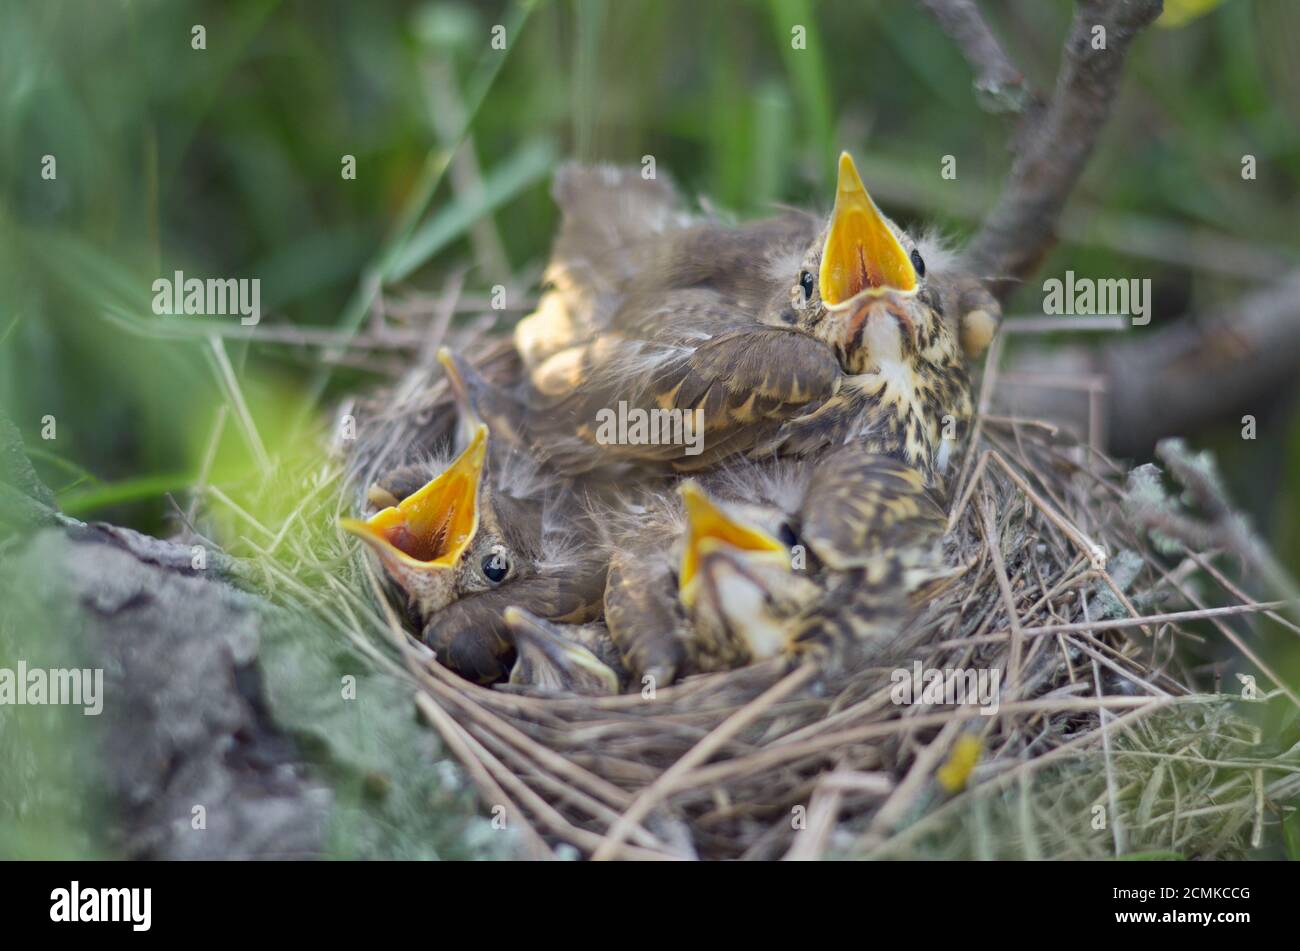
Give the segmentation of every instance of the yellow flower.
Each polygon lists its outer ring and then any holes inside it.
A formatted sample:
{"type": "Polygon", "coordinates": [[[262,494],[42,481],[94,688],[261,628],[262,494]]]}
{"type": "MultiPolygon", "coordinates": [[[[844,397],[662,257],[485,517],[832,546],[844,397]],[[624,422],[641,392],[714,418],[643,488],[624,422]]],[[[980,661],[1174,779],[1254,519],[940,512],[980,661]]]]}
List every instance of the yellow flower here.
{"type": "Polygon", "coordinates": [[[972,734],[964,734],[956,740],[946,762],[936,770],[935,776],[940,785],[949,793],[956,793],[965,788],[970,775],[982,752],[982,741],[972,734]]]}

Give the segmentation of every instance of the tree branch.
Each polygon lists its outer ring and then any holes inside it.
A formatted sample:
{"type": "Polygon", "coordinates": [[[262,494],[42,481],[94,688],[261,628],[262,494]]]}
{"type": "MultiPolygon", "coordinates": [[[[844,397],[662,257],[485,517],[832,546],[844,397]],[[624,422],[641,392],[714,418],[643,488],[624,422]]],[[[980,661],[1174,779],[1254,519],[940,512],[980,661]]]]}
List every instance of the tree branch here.
{"type": "Polygon", "coordinates": [[[1019,148],[997,203],[968,247],[969,260],[1001,301],[1035,269],[1055,242],[1057,221],[1108,119],[1121,80],[1126,53],[1134,37],[1160,14],[1163,0],[1076,0],[1076,12],[1063,49],[1063,58],[1052,100],[1039,116],[1029,115],[1019,139],[1019,148]],[[1104,38],[1103,49],[1094,49],[1094,38],[1104,38]]]}
{"type": "Polygon", "coordinates": [[[921,6],[932,16],[955,43],[975,73],[974,86],[979,104],[987,111],[1021,113],[1036,97],[1028,86],[1022,73],[1011,61],[986,23],[973,0],[919,0],[921,6]]]}
{"type": "MultiPolygon", "coordinates": [[[[1300,268],[1282,275],[1275,283],[1236,299],[1231,307],[1186,316],[1156,330],[1156,325],[1121,335],[1117,340],[1097,346],[1083,345],[1027,352],[1011,366],[1012,371],[1064,379],[1101,376],[1106,382],[1105,425],[1108,451],[1124,457],[1145,455],[1160,438],[1172,433],[1190,434],[1207,423],[1239,418],[1245,412],[1261,418],[1277,400],[1277,389],[1294,381],[1300,361],[1300,268]]],[[[1076,425],[1083,431],[1087,407],[1076,392],[1037,390],[1006,406],[1076,425]]]]}

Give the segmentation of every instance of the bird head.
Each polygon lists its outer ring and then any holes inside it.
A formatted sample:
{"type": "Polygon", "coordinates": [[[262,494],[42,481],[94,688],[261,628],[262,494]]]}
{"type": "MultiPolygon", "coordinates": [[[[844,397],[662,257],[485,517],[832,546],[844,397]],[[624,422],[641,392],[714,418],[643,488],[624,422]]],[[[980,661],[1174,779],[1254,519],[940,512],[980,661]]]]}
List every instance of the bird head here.
{"type": "MultiPolygon", "coordinates": [[[[787,621],[797,607],[813,596],[817,586],[793,566],[791,547],[770,530],[731,514],[712,501],[694,481],[686,481],[680,489],[686,511],[687,531],[678,577],[680,601],[699,631],[707,636],[722,637],[739,642],[753,660],[774,656],[788,647],[787,621]]],[[[756,520],[782,525],[780,512],[760,513],[756,520]]]]}
{"type": "Polygon", "coordinates": [[[835,204],[826,226],[806,252],[789,291],[788,309],[784,299],[778,300],[783,319],[833,347],[845,371],[854,374],[876,370],[891,363],[909,363],[937,348],[956,352],[955,333],[943,322],[935,289],[930,286],[926,264],[914,238],[881,212],[864,186],[850,154],[842,152],[839,161],[835,204]]]}
{"type": "Polygon", "coordinates": [[[384,507],[366,519],[342,518],[339,526],[362,539],[376,554],[389,577],[405,591],[422,622],[465,594],[497,588],[520,573],[521,554],[504,532],[496,508],[505,500],[496,499],[486,474],[489,436],[487,427],[479,423],[467,447],[427,483],[395,504],[384,507]]]}
{"type": "Polygon", "coordinates": [[[511,684],[591,696],[617,695],[621,684],[619,673],[592,650],[595,639],[604,639],[610,652],[615,649],[603,624],[583,625],[561,625],[543,619],[519,607],[511,606],[504,609],[503,616],[515,648],[515,661],[508,680],[511,684]]]}

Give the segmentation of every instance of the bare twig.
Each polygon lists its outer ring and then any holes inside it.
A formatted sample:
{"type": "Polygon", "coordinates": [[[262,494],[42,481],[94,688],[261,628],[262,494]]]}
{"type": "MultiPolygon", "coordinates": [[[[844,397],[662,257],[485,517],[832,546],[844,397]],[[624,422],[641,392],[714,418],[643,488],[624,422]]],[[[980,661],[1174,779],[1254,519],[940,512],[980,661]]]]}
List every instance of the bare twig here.
{"type": "Polygon", "coordinates": [[[1192,452],[1181,439],[1164,439],[1157,445],[1157,454],[1185,490],[1190,500],[1204,516],[1198,519],[1184,512],[1181,505],[1164,495],[1150,476],[1139,478],[1144,469],[1134,470],[1134,486],[1126,502],[1127,512],[1136,524],[1182,544],[1192,551],[1214,548],[1235,554],[1259,576],[1277,596],[1293,601],[1300,597],[1300,590],[1252,527],[1246,516],[1234,510],[1211,454],[1192,452]]]}
{"type": "Polygon", "coordinates": [[[1002,540],[994,518],[991,505],[986,503],[983,510],[983,521],[984,535],[1002,599],[1006,607],[1011,634],[1011,647],[1007,673],[1007,682],[1013,696],[1021,687],[1020,676],[1023,647],[1023,630],[1009,582],[1002,554],[1002,540]]]}
{"type": "Polygon", "coordinates": [[[810,664],[798,668],[777,684],[723,722],[668,769],[664,771],[653,785],[646,789],[610,829],[604,842],[593,854],[593,860],[609,859],[614,856],[633,827],[638,823],[665,797],[671,793],[680,779],[715,753],[732,737],[741,731],[766,709],[804,684],[816,674],[816,667],[810,664]]]}
{"type": "MultiPolygon", "coordinates": [[[[1236,605],[1155,615],[1069,623],[1022,628],[1021,637],[1032,637],[1099,630],[1113,630],[1167,623],[1187,622],[1229,615],[1259,613],[1286,605],[1285,601],[1236,605]]],[[[1010,631],[994,634],[980,635],[958,640],[940,642],[936,646],[945,647],[1002,642],[1011,637],[1010,631]]]]}
{"type": "Polygon", "coordinates": [[[1035,269],[1055,241],[1057,221],[1109,117],[1120,83],[1127,49],[1137,34],[1160,14],[1162,0],[1077,0],[1077,8],[1063,50],[1063,58],[1051,102],[1019,135],[1019,149],[996,205],[967,249],[976,272],[984,276],[997,297],[1002,300],[1035,269]]]}
{"type": "Polygon", "coordinates": [[[1020,70],[1011,62],[985,21],[973,0],[919,0],[921,6],[932,15],[958,47],[975,73],[974,85],[980,105],[990,112],[1021,112],[1035,98],[1020,70]]]}

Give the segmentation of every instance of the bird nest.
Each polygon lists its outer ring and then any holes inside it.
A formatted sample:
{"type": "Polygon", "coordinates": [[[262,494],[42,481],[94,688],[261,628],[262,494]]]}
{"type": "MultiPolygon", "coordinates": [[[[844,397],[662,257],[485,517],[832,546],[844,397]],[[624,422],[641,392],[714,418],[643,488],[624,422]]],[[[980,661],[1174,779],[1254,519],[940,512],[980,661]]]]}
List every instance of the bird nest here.
{"type": "MultiPolygon", "coordinates": [[[[515,833],[521,853],[533,857],[764,859],[784,857],[1100,857],[1143,853],[1202,857],[1243,855],[1279,817],[1273,803],[1300,790],[1296,756],[1263,747],[1247,701],[1283,694],[1297,702],[1246,644],[1242,623],[1279,606],[1255,602],[1215,563],[1218,552],[1178,537],[1177,526],[1193,525],[1187,504],[1165,492],[1167,477],[1150,466],[1131,474],[1047,422],[994,415],[996,374],[985,370],[979,419],[950,494],[948,554],[960,571],[929,593],[922,612],[865,667],[831,672],[809,663],[770,662],[725,673],[689,677],[654,693],[595,698],[528,695],[473,685],[446,668],[409,632],[371,562],[340,534],[329,534],[322,562],[353,569],[324,582],[314,607],[376,665],[409,682],[419,714],[441,737],[481,794],[484,812],[515,833]],[[903,682],[934,680],[933,671],[998,675],[997,708],[904,694],[903,682]],[[1229,677],[1221,692],[1190,664],[1209,653],[1217,672],[1241,670],[1243,687],[1229,677]]],[[[410,446],[446,436],[445,395],[430,345],[400,381],[380,398],[343,407],[360,420],[356,443],[344,444],[343,493],[333,493],[321,520],[354,507],[366,484],[410,446]]],[[[1170,449],[1169,469],[1187,481],[1210,484],[1197,461],[1170,449]]]]}

